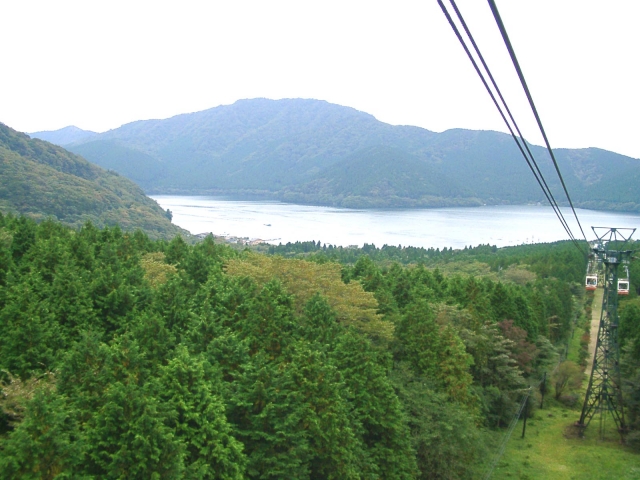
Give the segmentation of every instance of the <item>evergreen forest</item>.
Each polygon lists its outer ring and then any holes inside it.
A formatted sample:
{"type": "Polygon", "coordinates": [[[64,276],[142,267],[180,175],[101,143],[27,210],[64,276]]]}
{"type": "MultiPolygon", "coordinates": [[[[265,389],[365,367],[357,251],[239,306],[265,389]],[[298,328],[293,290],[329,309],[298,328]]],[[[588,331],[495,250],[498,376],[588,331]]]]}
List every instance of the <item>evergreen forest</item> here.
{"type": "MultiPolygon", "coordinates": [[[[140,231],[124,232],[117,226],[100,228],[88,222],[76,230],[51,219],[38,223],[24,216],[0,215],[0,479],[104,478],[271,479],[478,479],[525,390],[557,366],[584,303],[584,258],[570,242],[497,249],[486,245],[457,251],[393,247],[335,248],[312,242],[275,246],[263,253],[217,244],[210,236],[192,246],[180,237],[153,240],[140,231]]],[[[625,376],[631,444],[640,428],[640,306],[635,290],[621,308],[625,376]]],[[[638,289],[640,270],[632,267],[632,287],[638,289]]]]}

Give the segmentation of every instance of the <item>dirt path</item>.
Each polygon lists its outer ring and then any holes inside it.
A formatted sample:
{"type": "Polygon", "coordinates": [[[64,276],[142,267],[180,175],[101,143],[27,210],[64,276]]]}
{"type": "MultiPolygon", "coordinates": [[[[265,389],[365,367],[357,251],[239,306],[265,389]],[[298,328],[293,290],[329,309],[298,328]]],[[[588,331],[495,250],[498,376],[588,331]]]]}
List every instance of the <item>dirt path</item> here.
{"type": "Polygon", "coordinates": [[[594,300],[592,306],[592,315],[590,331],[590,341],[588,347],[590,362],[588,371],[591,372],[596,345],[599,326],[602,307],[604,288],[598,288],[594,293],[594,300]]]}

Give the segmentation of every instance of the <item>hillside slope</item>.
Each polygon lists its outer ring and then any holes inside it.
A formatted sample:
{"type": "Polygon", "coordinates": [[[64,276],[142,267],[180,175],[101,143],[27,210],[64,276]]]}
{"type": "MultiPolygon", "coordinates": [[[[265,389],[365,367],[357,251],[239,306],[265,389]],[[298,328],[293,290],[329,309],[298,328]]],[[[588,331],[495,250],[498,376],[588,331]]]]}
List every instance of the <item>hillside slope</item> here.
{"type": "Polygon", "coordinates": [[[395,207],[422,207],[447,206],[454,202],[460,206],[481,206],[481,201],[473,196],[471,190],[459,184],[452,178],[444,174],[435,166],[427,164],[416,157],[398,149],[384,146],[376,146],[363,149],[318,173],[313,180],[299,185],[283,189],[282,198],[293,203],[317,203],[348,208],[395,207]]]}
{"type": "MultiPolygon", "coordinates": [[[[367,113],[317,100],[293,99],[278,100],[254,99],[161,120],[138,121],[73,143],[67,147],[101,166],[120,172],[152,193],[256,193],[291,201],[335,205],[345,204],[346,197],[358,197],[357,204],[363,206],[432,206],[472,204],[519,204],[547,202],[510,136],[497,132],[454,129],[439,134],[413,126],[393,126],[379,121],[367,113]],[[414,160],[402,163],[402,173],[395,170],[398,155],[414,160]],[[382,185],[390,181],[393,189],[371,189],[366,185],[382,185]],[[442,185],[448,185],[446,192],[440,191],[442,185]],[[398,196],[412,200],[398,201],[398,196]]],[[[556,155],[567,186],[576,205],[593,208],[640,211],[640,195],[631,180],[640,176],[640,160],[595,148],[582,149],[557,149],[556,155]]],[[[546,150],[538,146],[530,146],[550,186],[560,204],[566,198],[546,150]]]]}
{"type": "Polygon", "coordinates": [[[0,210],[27,215],[39,219],[53,217],[69,225],[80,226],[88,220],[99,226],[119,224],[125,230],[140,228],[155,238],[172,236],[184,231],[171,224],[168,216],[155,201],[145,196],[142,190],[131,181],[114,172],[106,171],[90,163],[78,156],[50,143],[31,138],[0,123],[0,210]]]}

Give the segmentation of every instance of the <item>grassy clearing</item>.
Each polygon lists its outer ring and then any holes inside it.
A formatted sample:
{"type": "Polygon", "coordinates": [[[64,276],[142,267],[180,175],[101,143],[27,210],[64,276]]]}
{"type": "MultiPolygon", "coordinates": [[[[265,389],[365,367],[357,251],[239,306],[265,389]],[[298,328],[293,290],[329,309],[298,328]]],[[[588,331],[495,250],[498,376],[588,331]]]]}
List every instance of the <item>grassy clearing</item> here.
{"type": "MultiPolygon", "coordinates": [[[[521,439],[522,421],[516,426],[502,458],[493,473],[492,479],[596,480],[603,479],[640,480],[640,455],[621,445],[620,437],[615,428],[615,424],[610,416],[606,415],[603,419],[604,440],[600,439],[600,416],[595,416],[586,431],[583,439],[579,437],[573,425],[579,418],[590,371],[586,370],[582,389],[578,394],[577,404],[570,408],[552,399],[553,389],[550,385],[543,409],[537,409],[532,417],[528,419],[525,438],[521,439]]],[[[579,319],[573,336],[570,340],[567,359],[580,364],[581,339],[586,329],[588,333],[590,323],[587,314],[579,319]]]]}
{"type": "Polygon", "coordinates": [[[492,478],[568,480],[577,479],[583,480],[596,479],[640,479],[640,456],[623,447],[612,420],[608,417],[605,427],[605,440],[600,440],[599,429],[599,422],[596,417],[587,430],[584,438],[579,438],[572,427],[573,423],[579,419],[580,411],[579,407],[572,409],[545,400],[545,409],[536,411],[533,418],[528,419],[525,439],[521,439],[522,421],[518,424],[508,444],[502,459],[495,470],[492,478]]]}

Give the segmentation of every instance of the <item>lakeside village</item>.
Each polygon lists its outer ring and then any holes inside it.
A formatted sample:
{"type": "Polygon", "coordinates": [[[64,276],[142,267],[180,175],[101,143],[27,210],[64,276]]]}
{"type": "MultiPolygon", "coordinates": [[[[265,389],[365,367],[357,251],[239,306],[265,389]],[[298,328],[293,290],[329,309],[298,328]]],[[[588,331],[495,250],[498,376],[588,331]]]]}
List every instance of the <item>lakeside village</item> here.
{"type": "MultiPolygon", "coordinates": [[[[281,238],[267,239],[244,237],[240,237],[227,234],[215,234],[212,232],[205,232],[194,235],[194,238],[203,239],[210,235],[217,241],[223,242],[230,245],[245,246],[252,246],[267,245],[273,242],[277,242],[281,240],[281,238]]],[[[359,245],[349,245],[345,248],[355,249],[360,248],[359,245]]]]}
{"type": "Polygon", "coordinates": [[[195,237],[201,239],[203,239],[212,234],[215,240],[222,241],[225,243],[232,244],[250,246],[256,246],[261,244],[265,244],[270,242],[274,242],[280,240],[279,238],[273,239],[265,239],[244,237],[240,237],[232,235],[224,234],[218,235],[211,232],[203,232],[205,233],[196,234],[195,237]]]}

